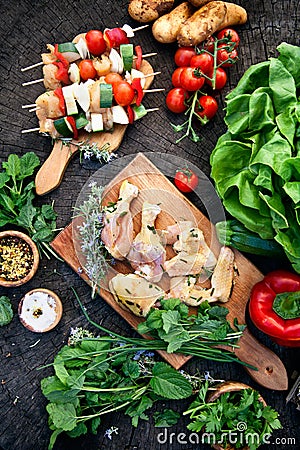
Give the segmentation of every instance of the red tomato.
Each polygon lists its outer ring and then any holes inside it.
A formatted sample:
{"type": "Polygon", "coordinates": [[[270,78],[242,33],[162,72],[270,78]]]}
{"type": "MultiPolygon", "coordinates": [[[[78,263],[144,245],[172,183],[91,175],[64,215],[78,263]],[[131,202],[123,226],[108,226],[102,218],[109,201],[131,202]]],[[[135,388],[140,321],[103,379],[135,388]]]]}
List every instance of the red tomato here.
{"type": "Polygon", "coordinates": [[[185,67],[182,72],[180,76],[180,81],[181,87],[187,90],[188,91],[196,91],[200,89],[203,85],[205,81],[205,77],[201,76],[201,72],[197,69],[190,67],[185,67]]]}
{"type": "Polygon", "coordinates": [[[124,81],[122,77],[119,73],[111,72],[105,76],[105,82],[112,85],[117,82],[124,81]]]}
{"type": "Polygon", "coordinates": [[[176,65],[181,67],[185,66],[189,66],[191,58],[196,54],[194,47],[179,47],[175,53],[174,58],[174,60],[176,65]]]}
{"type": "Polygon", "coordinates": [[[116,103],[122,106],[127,106],[131,104],[135,96],[135,92],[131,85],[127,82],[125,81],[121,81],[119,82],[115,82],[113,85],[113,92],[116,103]]]}
{"type": "Polygon", "coordinates": [[[79,64],[80,77],[84,80],[93,79],[97,76],[97,73],[94,67],[93,62],[92,60],[86,59],[84,60],[82,60],[79,64]]]}
{"type": "Polygon", "coordinates": [[[97,56],[105,52],[106,48],[106,43],[102,32],[98,30],[91,30],[86,33],[85,39],[87,44],[88,49],[92,55],[97,56]]]}
{"type": "Polygon", "coordinates": [[[178,88],[174,88],[169,91],[166,97],[166,104],[169,110],[175,113],[181,113],[187,110],[187,106],[185,103],[189,96],[188,92],[182,88],[180,87],[176,87],[178,88]]]}
{"type": "Polygon", "coordinates": [[[213,56],[208,53],[201,53],[192,57],[190,62],[190,66],[193,67],[198,68],[205,74],[209,73],[213,69],[214,65],[214,60],[213,56]]]}
{"type": "Polygon", "coordinates": [[[180,191],[185,193],[192,192],[197,187],[199,180],[197,175],[187,167],[180,169],[177,170],[175,175],[174,180],[176,186],[180,191]]]}
{"type": "Polygon", "coordinates": [[[179,67],[175,69],[172,75],[172,83],[174,87],[181,87],[180,80],[180,76],[184,68],[185,67],[179,67]]]}
{"type": "Polygon", "coordinates": [[[228,67],[232,65],[237,61],[238,57],[238,53],[236,49],[234,49],[230,51],[229,46],[228,44],[222,44],[218,46],[217,53],[217,63],[218,65],[222,65],[224,67],[228,67]]]}
{"type": "Polygon", "coordinates": [[[206,50],[211,53],[214,53],[214,44],[216,40],[214,36],[210,36],[202,43],[201,48],[205,49],[206,50]]]}
{"type": "Polygon", "coordinates": [[[198,100],[198,104],[196,110],[197,115],[201,117],[201,118],[205,118],[205,117],[209,120],[210,120],[216,115],[218,108],[218,104],[214,97],[207,95],[203,95],[205,96],[201,96],[198,100]]]}
{"type": "MultiPolygon", "coordinates": [[[[215,89],[218,90],[222,89],[225,85],[227,81],[227,75],[224,69],[220,68],[217,68],[216,73],[215,85],[215,89]]],[[[212,82],[210,80],[206,80],[207,84],[208,84],[211,86],[212,86],[212,82]]],[[[213,77],[213,73],[211,71],[211,73],[207,75],[211,78],[213,77]]]]}
{"type": "Polygon", "coordinates": [[[217,34],[217,37],[219,40],[224,39],[228,39],[228,42],[234,42],[236,48],[239,44],[240,40],[240,38],[237,32],[234,30],[230,28],[226,28],[222,30],[217,34]]]}

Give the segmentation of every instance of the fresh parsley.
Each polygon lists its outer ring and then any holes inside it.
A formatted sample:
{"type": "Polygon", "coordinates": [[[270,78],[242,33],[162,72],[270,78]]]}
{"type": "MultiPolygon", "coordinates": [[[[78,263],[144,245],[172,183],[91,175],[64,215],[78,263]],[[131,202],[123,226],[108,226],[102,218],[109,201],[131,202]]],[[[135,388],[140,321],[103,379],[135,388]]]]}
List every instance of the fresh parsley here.
{"type": "Polygon", "coordinates": [[[222,447],[226,448],[226,444],[230,444],[230,432],[235,439],[235,449],[244,448],[247,444],[250,450],[256,450],[263,442],[264,435],[270,434],[277,429],[282,428],[277,412],[269,406],[266,406],[261,400],[259,393],[251,388],[228,392],[221,395],[213,402],[209,402],[207,397],[209,386],[207,381],[200,389],[197,398],[183,414],[189,415],[192,420],[187,427],[190,431],[197,432],[205,431],[207,433],[213,433],[216,442],[222,442],[222,447]],[[243,423],[243,427],[239,426],[243,423]]]}
{"type": "Polygon", "coordinates": [[[15,154],[10,154],[7,161],[2,162],[2,166],[4,170],[0,173],[0,202],[2,206],[0,213],[0,228],[9,225],[14,225],[25,229],[36,244],[40,252],[45,254],[49,258],[49,252],[56,256],[51,248],[48,244],[54,238],[54,234],[56,227],[56,214],[52,205],[45,204],[40,207],[33,204],[36,198],[34,181],[30,179],[36,169],[40,164],[40,160],[34,152],[29,152],[19,157],[15,154]]]}

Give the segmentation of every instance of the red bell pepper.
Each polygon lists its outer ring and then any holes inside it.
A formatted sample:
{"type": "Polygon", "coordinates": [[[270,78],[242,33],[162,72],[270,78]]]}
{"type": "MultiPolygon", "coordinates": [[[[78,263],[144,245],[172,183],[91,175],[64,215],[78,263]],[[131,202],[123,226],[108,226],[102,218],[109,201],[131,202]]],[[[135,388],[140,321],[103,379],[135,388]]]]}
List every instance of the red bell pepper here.
{"type": "Polygon", "coordinates": [[[139,78],[134,78],[132,81],[131,85],[132,87],[135,91],[137,95],[136,101],[136,105],[139,106],[140,106],[144,95],[143,89],[141,85],[141,79],[139,78]]]}
{"type": "Polygon", "coordinates": [[[73,133],[73,137],[76,141],[78,138],[78,128],[77,130],[75,119],[71,116],[67,116],[67,118],[66,118],[69,124],[71,125],[73,133]]]}
{"type": "Polygon", "coordinates": [[[136,45],[138,46],[135,46],[135,52],[137,57],[135,61],[135,68],[139,71],[142,63],[142,49],[140,45],[136,45]]]}
{"type": "Polygon", "coordinates": [[[104,38],[110,48],[116,48],[120,47],[121,44],[128,44],[129,40],[126,33],[123,29],[119,28],[114,28],[112,29],[105,29],[104,32],[104,38]]]}
{"type": "Polygon", "coordinates": [[[59,108],[63,116],[67,115],[66,114],[66,109],[65,100],[63,95],[62,88],[58,88],[54,90],[54,95],[56,95],[58,97],[59,101],[59,108]]]}
{"type": "Polygon", "coordinates": [[[53,63],[54,65],[58,67],[58,71],[55,75],[56,79],[63,82],[66,85],[70,83],[68,71],[69,67],[69,63],[65,58],[58,50],[58,44],[55,44],[54,51],[54,55],[56,56],[57,60],[57,61],[53,63]]]}
{"type": "Polygon", "coordinates": [[[251,319],[256,327],[271,337],[279,345],[291,347],[300,347],[300,276],[285,270],[276,270],[266,275],[263,280],[254,285],[251,292],[249,306],[249,311],[251,319]]]}
{"type": "Polygon", "coordinates": [[[131,106],[132,105],[128,105],[126,109],[127,109],[127,113],[130,125],[131,124],[133,124],[134,120],[134,112],[131,106]]]}

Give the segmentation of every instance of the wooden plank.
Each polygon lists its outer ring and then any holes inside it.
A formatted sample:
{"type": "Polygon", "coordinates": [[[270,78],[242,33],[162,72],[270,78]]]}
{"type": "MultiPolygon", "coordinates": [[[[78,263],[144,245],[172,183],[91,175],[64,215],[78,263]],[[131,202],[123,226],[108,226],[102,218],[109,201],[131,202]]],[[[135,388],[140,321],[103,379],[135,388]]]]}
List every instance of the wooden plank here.
{"type": "MultiPolygon", "coordinates": [[[[131,209],[133,215],[135,232],[140,229],[140,213],[142,205],[145,200],[156,203],[160,203],[162,211],[158,217],[156,224],[157,228],[162,229],[180,219],[193,220],[203,231],[206,241],[212,250],[217,255],[220,249],[212,224],[185,196],[181,194],[165,176],[140,152],[108,185],[104,193],[104,203],[117,200],[120,185],[124,179],[128,179],[138,187],[140,192],[138,197],[132,202],[131,209]]],[[[246,369],[254,380],[265,387],[276,390],[287,390],[287,376],[285,368],[280,359],[271,351],[259,343],[247,329],[240,341],[240,347],[235,352],[241,360],[257,367],[257,371],[246,369]]],[[[239,252],[235,250],[235,259],[239,274],[235,282],[231,299],[226,305],[229,310],[229,319],[232,323],[235,317],[240,323],[245,323],[245,311],[252,286],[263,277],[259,270],[239,252]]],[[[60,256],[77,272],[81,265],[73,243],[77,238],[77,226],[72,222],[54,240],[51,245],[60,256]]],[[[100,288],[99,293],[134,329],[141,320],[129,312],[123,310],[114,300],[109,291],[100,288]]],[[[181,355],[164,354],[165,359],[176,368],[180,367],[189,359],[181,355]]],[[[114,267],[114,271],[130,272],[130,266],[118,261],[114,267]]],[[[86,281],[90,282],[84,272],[79,275],[86,281]]],[[[113,273],[107,276],[112,277],[113,273]]]]}

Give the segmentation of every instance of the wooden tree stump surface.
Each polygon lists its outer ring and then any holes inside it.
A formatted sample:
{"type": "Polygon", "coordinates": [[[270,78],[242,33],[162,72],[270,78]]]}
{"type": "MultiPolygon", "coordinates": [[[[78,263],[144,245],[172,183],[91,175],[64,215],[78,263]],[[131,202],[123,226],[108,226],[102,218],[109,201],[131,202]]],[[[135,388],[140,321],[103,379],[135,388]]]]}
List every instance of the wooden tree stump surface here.
{"type": "MultiPolygon", "coordinates": [[[[99,297],[91,301],[90,289],[84,281],[63,262],[42,258],[37,274],[28,284],[14,289],[0,288],[0,295],[7,295],[13,302],[14,318],[10,325],[0,328],[0,373],[1,385],[0,408],[0,450],[47,450],[50,433],[47,422],[46,401],[40,390],[40,379],[53,373],[51,367],[39,370],[41,366],[51,363],[58,350],[66,343],[71,329],[79,326],[88,327],[70,288],[74,287],[91,315],[104,326],[125,335],[134,335],[130,326],[99,297]],[[38,286],[54,290],[62,298],[64,312],[61,322],[53,331],[43,334],[32,333],[22,326],[17,315],[17,305],[26,292],[38,286]]],[[[1,28],[0,109],[0,162],[5,161],[10,153],[21,155],[28,151],[35,151],[43,163],[52,149],[51,140],[37,133],[21,134],[21,130],[38,126],[34,115],[20,106],[32,103],[43,90],[41,83],[22,88],[22,82],[41,77],[41,67],[24,73],[21,68],[40,61],[40,54],[46,50],[46,43],[67,42],[79,33],[91,29],[113,28],[128,23],[134,27],[138,26],[127,13],[128,1],[106,1],[90,2],[82,1],[11,0],[0,5],[1,28]]],[[[228,72],[228,84],[217,97],[220,107],[217,116],[201,130],[201,141],[197,144],[185,139],[176,145],[177,136],[169,123],[181,123],[184,116],[175,116],[165,108],[165,93],[159,92],[148,95],[144,101],[146,108],[159,107],[159,111],[149,114],[128,128],[118,152],[119,156],[152,151],[178,156],[196,164],[208,177],[210,173],[209,158],[218,138],[225,130],[223,119],[224,96],[235,86],[246,69],[251,65],[276,55],[276,47],[282,42],[299,45],[300,22],[300,0],[252,0],[237,0],[248,12],[248,22],[237,29],[240,35],[239,60],[228,72]]],[[[177,425],[167,430],[168,436],[164,443],[163,429],[155,428],[151,413],[148,421],[141,421],[138,428],[133,428],[129,418],[120,411],[103,417],[97,436],[86,435],[75,440],[61,435],[55,445],[54,450],[96,450],[100,449],[121,450],[154,450],[205,449],[210,447],[189,440],[189,433],[186,428],[187,418],[182,416],[177,425]],[[103,435],[110,426],[118,426],[118,434],[110,441],[103,435]],[[185,433],[186,437],[180,437],[178,433],[185,433]]],[[[300,416],[294,404],[284,402],[288,392],[273,392],[256,385],[241,366],[197,360],[193,358],[183,368],[190,373],[209,371],[215,379],[238,380],[257,388],[268,403],[279,411],[283,427],[273,437],[296,439],[295,445],[272,445],[272,449],[299,448],[300,438],[300,416]]],[[[77,154],[70,163],[59,188],[37,200],[41,203],[54,203],[58,216],[58,228],[65,227],[72,219],[74,205],[83,185],[100,166],[96,161],[80,161],[77,154]]],[[[151,60],[154,69],[162,73],[154,79],[153,88],[171,88],[171,74],[175,67],[173,57],[177,45],[162,45],[155,41],[150,27],[137,33],[133,42],[142,46],[144,53],[158,52],[151,60]]],[[[299,350],[278,347],[249,323],[250,331],[281,358],[287,369],[291,385],[293,371],[299,371],[299,350]]],[[[251,256],[251,260],[263,273],[279,267],[284,263],[251,256]]],[[[186,401],[157,403],[154,411],[171,407],[182,413],[190,401],[186,401]]],[[[269,449],[270,445],[263,445],[261,449],[269,449]]]]}

